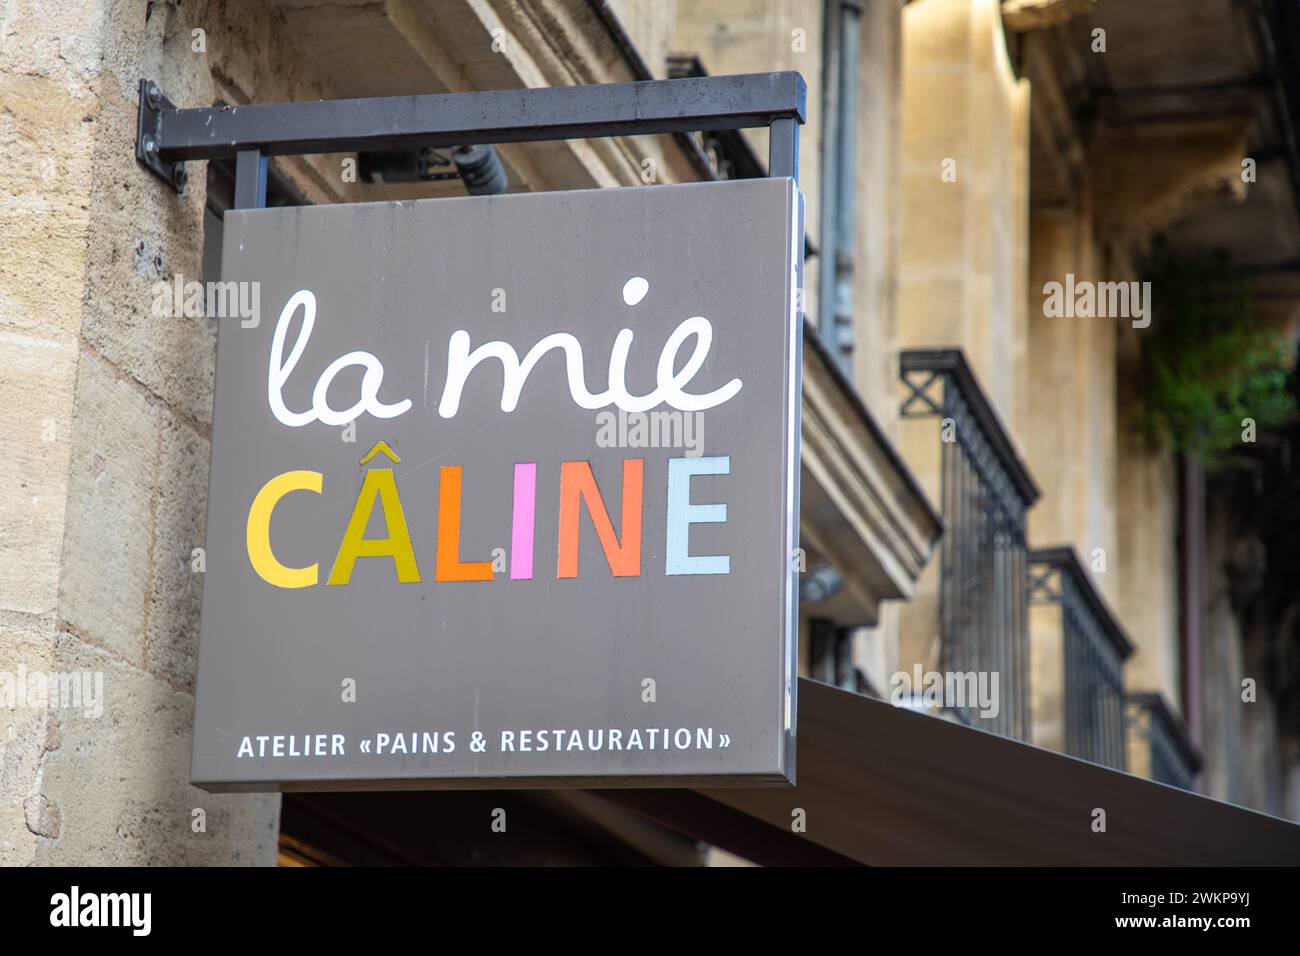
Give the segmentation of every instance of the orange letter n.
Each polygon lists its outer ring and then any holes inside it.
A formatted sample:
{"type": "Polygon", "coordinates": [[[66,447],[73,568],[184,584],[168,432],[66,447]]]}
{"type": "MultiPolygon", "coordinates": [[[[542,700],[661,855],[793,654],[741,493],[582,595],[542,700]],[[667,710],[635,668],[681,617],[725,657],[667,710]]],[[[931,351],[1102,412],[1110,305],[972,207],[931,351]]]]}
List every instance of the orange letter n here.
{"type": "Polygon", "coordinates": [[[576,578],[578,573],[578,551],[580,528],[580,501],[584,500],[612,573],[616,577],[639,577],[641,558],[643,474],[644,459],[628,459],[623,462],[622,496],[621,545],[614,531],[590,465],[587,461],[563,462],[561,466],[559,536],[557,578],[576,578]]]}

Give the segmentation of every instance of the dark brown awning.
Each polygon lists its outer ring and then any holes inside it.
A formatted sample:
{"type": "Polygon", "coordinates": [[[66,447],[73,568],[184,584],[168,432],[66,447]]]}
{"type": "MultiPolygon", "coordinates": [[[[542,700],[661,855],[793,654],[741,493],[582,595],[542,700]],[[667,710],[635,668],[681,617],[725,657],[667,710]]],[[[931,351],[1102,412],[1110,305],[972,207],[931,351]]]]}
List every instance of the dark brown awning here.
{"type": "Polygon", "coordinates": [[[600,791],[602,795],[679,830],[762,864],[857,863],[880,865],[1300,865],[1300,826],[1286,821],[807,680],[799,680],[796,788],[693,791],[600,791]],[[806,811],[806,833],[791,833],[792,812],[798,807],[806,811]],[[1092,831],[1094,808],[1105,809],[1106,832],[1092,831]]]}

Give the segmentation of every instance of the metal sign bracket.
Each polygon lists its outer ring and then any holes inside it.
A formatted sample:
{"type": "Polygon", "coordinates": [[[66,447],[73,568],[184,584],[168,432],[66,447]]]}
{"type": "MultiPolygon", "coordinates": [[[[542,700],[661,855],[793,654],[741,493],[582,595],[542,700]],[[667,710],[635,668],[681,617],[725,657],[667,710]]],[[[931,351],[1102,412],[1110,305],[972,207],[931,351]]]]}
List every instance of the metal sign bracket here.
{"type": "Polygon", "coordinates": [[[806,84],[796,71],[578,86],[178,109],[152,80],[140,80],[135,158],[178,193],[184,193],[186,161],[236,157],[235,209],[264,206],[267,156],[490,144],[765,127],[770,131],[768,176],[798,178],[798,126],[805,121],[806,84]]]}

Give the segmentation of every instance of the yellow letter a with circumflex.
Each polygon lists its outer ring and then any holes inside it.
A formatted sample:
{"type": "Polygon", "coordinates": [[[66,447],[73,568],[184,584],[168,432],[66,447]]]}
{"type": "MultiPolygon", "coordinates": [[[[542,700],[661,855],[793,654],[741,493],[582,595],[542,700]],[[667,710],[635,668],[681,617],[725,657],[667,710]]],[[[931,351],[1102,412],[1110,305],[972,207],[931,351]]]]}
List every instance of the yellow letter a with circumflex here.
{"type": "Polygon", "coordinates": [[[372,469],[366,475],[328,580],[327,585],[345,585],[349,583],[356,560],[360,557],[392,557],[399,583],[417,583],[421,580],[392,469],[372,469]],[[364,536],[377,497],[380,501],[388,532],[385,538],[367,539],[364,536]]]}

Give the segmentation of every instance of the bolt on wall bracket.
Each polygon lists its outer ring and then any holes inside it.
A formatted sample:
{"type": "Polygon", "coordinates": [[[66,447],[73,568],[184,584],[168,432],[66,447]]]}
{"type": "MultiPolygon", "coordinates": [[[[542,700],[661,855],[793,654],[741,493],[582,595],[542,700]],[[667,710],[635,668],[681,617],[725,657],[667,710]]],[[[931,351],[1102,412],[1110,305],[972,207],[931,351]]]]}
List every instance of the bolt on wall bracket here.
{"type": "Polygon", "coordinates": [[[183,195],[186,183],[186,173],[183,162],[174,162],[163,158],[161,151],[161,114],[163,110],[174,110],[175,106],[163,94],[158,84],[150,80],[140,79],[135,156],[137,161],[161,179],[178,194],[183,195]]]}

